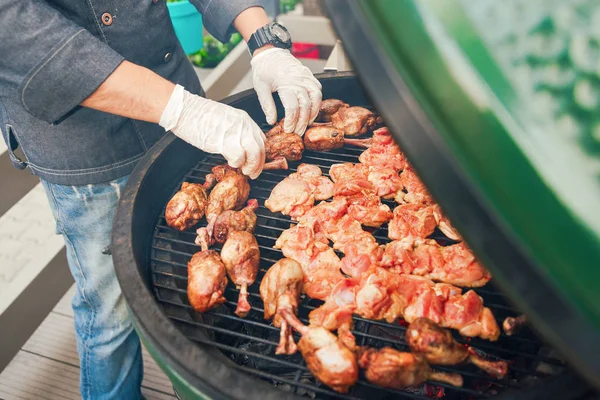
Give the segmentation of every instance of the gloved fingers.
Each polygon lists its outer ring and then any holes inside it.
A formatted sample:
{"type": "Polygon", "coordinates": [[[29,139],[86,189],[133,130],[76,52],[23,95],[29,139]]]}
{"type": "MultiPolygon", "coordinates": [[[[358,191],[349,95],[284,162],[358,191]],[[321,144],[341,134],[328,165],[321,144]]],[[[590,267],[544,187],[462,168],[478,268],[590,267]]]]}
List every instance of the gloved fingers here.
{"type": "MultiPolygon", "coordinates": [[[[262,171],[265,160],[265,152],[264,145],[259,141],[257,141],[257,136],[260,140],[260,134],[256,132],[245,132],[245,133],[242,139],[242,147],[244,148],[246,156],[244,165],[242,167],[242,173],[248,176],[252,179],[256,179],[262,171]]],[[[256,130],[261,131],[257,126],[252,127],[252,131],[256,130]]]]}
{"type": "Polygon", "coordinates": [[[266,83],[259,79],[255,79],[254,86],[262,109],[265,115],[268,124],[273,125],[277,122],[277,112],[275,103],[273,98],[271,89],[266,83]]]}
{"type": "Polygon", "coordinates": [[[236,131],[230,131],[229,134],[225,135],[223,143],[223,155],[227,161],[230,166],[234,168],[241,168],[245,164],[246,160],[246,152],[242,144],[241,138],[243,137],[243,123],[232,129],[236,131]]]}
{"type": "Polygon", "coordinates": [[[295,129],[298,121],[299,111],[299,102],[296,93],[293,88],[287,87],[280,87],[278,92],[283,106],[285,111],[285,116],[283,128],[284,128],[284,132],[289,133],[293,132],[295,129]]]}
{"type": "Polygon", "coordinates": [[[312,124],[314,122],[318,115],[322,99],[322,93],[320,89],[316,90],[317,89],[308,89],[308,95],[310,99],[310,114],[308,124],[312,124]]]}
{"type": "Polygon", "coordinates": [[[297,91],[297,98],[299,107],[298,118],[294,131],[297,134],[301,136],[303,135],[309,122],[309,120],[311,109],[311,102],[308,92],[302,88],[297,91]]]}

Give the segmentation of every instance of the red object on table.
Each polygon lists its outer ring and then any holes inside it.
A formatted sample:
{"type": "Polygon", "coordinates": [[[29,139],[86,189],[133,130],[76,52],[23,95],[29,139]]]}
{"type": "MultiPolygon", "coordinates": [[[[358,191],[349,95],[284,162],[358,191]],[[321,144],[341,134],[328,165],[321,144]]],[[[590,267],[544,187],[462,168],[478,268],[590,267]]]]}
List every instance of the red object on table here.
{"type": "Polygon", "coordinates": [[[302,43],[292,43],[292,48],[291,50],[293,55],[298,58],[319,59],[319,51],[318,46],[314,44],[302,43]]]}

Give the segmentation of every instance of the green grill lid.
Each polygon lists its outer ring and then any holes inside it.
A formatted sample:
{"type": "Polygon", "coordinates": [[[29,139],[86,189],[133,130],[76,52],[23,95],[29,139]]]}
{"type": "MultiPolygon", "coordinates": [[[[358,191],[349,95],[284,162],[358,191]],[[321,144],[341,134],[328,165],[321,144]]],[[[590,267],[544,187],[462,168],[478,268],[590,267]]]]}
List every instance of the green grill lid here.
{"type": "Polygon", "coordinates": [[[481,260],[493,272],[494,280],[528,316],[533,326],[595,385],[600,385],[600,1],[526,0],[375,0],[363,1],[331,0],[324,3],[362,83],[415,168],[481,260]]]}

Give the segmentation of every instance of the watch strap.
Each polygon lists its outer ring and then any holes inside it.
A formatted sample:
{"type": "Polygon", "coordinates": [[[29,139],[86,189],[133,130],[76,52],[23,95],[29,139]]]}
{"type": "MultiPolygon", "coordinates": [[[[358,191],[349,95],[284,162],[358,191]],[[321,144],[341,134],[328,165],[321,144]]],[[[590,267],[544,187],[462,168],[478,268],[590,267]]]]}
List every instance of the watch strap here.
{"type": "Polygon", "coordinates": [[[268,25],[260,28],[253,34],[251,36],[247,43],[251,54],[255,52],[254,51],[268,43],[271,42],[268,37],[267,33],[268,25]]]}

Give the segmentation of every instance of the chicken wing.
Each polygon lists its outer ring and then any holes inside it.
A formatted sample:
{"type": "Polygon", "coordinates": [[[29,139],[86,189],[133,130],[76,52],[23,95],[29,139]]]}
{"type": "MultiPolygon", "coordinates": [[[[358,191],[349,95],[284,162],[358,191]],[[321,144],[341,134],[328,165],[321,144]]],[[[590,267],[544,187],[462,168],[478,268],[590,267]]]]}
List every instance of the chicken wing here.
{"type": "Polygon", "coordinates": [[[413,352],[420,354],[427,359],[428,362],[435,365],[455,365],[468,361],[493,376],[500,379],[507,375],[508,365],[506,361],[489,361],[480,356],[469,346],[465,346],[455,341],[449,331],[442,328],[429,319],[423,318],[418,318],[409,325],[405,333],[406,341],[413,352]]]}
{"type": "Polygon", "coordinates": [[[235,285],[240,288],[240,292],[237,307],[235,312],[238,316],[243,317],[250,311],[251,307],[248,301],[248,294],[247,287],[255,281],[258,270],[260,259],[260,254],[258,244],[255,237],[251,233],[244,231],[236,231],[230,233],[221,251],[221,257],[230,278],[235,285]]]}
{"type": "Polygon", "coordinates": [[[363,147],[368,148],[371,144],[371,139],[346,139],[343,131],[332,126],[326,125],[316,125],[308,128],[304,135],[304,144],[306,149],[314,151],[329,151],[335,149],[342,148],[345,144],[358,147],[363,147]]]}
{"type": "Polygon", "coordinates": [[[192,227],[198,223],[205,214],[208,202],[208,197],[207,192],[215,184],[216,180],[213,174],[207,175],[205,183],[201,185],[187,182],[182,183],[181,190],[176,193],[170,200],[167,205],[165,211],[165,219],[167,224],[171,227],[178,230],[183,231],[192,227]]]}
{"type": "Polygon", "coordinates": [[[260,294],[264,304],[264,318],[268,320],[273,318],[273,325],[280,328],[280,340],[276,350],[276,354],[286,354],[290,355],[296,353],[297,347],[292,336],[291,326],[287,322],[281,315],[281,310],[285,309],[296,316],[300,293],[302,290],[303,274],[301,266],[295,260],[284,258],[278,261],[267,271],[262,280],[260,286],[260,294]]]}

